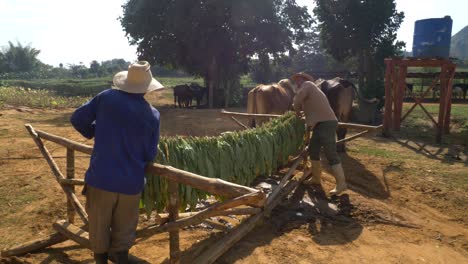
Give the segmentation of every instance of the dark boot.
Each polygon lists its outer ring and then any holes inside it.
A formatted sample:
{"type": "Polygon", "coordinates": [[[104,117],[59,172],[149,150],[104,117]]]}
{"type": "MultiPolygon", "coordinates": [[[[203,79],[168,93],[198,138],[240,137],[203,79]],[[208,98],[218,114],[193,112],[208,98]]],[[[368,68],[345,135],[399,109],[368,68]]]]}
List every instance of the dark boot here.
{"type": "Polygon", "coordinates": [[[114,255],[115,259],[115,263],[120,264],[129,264],[129,251],[127,250],[125,251],[114,252],[116,253],[114,255]]]}
{"type": "Polygon", "coordinates": [[[96,263],[97,264],[107,264],[108,262],[108,254],[106,253],[94,253],[94,259],[96,263]]]}

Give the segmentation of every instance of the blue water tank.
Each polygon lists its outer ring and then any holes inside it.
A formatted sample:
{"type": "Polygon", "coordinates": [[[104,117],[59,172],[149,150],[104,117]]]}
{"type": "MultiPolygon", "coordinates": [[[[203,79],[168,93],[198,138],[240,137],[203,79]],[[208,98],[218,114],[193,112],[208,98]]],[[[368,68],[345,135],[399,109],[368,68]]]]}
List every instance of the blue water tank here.
{"type": "Polygon", "coordinates": [[[443,18],[433,18],[429,19],[419,20],[415,22],[415,26],[413,42],[413,57],[438,57],[447,58],[449,57],[451,40],[452,20],[450,16],[446,16],[443,18]]]}

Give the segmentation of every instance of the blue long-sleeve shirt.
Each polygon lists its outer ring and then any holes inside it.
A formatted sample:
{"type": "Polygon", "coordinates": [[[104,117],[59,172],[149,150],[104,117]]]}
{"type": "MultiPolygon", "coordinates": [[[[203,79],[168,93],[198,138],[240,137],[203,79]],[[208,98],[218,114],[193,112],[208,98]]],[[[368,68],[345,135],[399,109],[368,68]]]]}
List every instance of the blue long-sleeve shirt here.
{"type": "Polygon", "coordinates": [[[75,129],[88,139],[95,138],[95,143],[89,166],[85,176],[85,182],[91,186],[107,191],[133,195],[142,191],[144,186],[144,168],[147,163],[153,161],[157,153],[157,145],[159,141],[159,134],[160,114],[156,109],[146,102],[142,94],[132,94],[113,89],[104,91],[76,110],[71,117],[71,122],[75,129]]]}

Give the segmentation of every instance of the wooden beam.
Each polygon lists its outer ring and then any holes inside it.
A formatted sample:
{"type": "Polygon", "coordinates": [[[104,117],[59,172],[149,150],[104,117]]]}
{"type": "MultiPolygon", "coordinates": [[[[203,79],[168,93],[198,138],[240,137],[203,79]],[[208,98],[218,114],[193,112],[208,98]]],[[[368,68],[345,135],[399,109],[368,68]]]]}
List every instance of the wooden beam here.
{"type": "Polygon", "coordinates": [[[233,112],[225,111],[223,108],[220,113],[224,115],[234,116],[247,117],[265,118],[272,118],[281,117],[281,115],[275,114],[253,114],[249,113],[233,112]]]}
{"type": "Polygon", "coordinates": [[[37,135],[42,138],[47,140],[74,150],[88,154],[92,154],[93,147],[62,137],[54,135],[51,134],[40,130],[36,130],[37,135]]]}
{"type": "Polygon", "coordinates": [[[36,132],[32,126],[28,124],[24,125],[36,144],[49,165],[57,181],[60,185],[65,193],[68,199],[74,202],[72,204],[75,210],[78,214],[86,226],[88,223],[88,215],[75,194],[71,190],[70,186],[60,184],[60,180],[65,178],[59,169],[57,165],[50,154],[48,150],[43,143],[41,139],[36,132]]]}
{"type": "Polygon", "coordinates": [[[31,241],[18,245],[12,248],[6,249],[1,251],[1,256],[4,257],[18,256],[40,250],[53,245],[61,243],[69,239],[68,238],[59,233],[54,233],[50,235],[31,241]]]}
{"type": "MultiPolygon", "coordinates": [[[[169,180],[168,187],[169,201],[168,205],[169,217],[169,223],[173,223],[178,219],[179,213],[179,193],[178,189],[179,189],[178,183],[170,181],[169,180]]],[[[174,229],[169,231],[170,255],[170,264],[176,264],[180,263],[180,259],[181,253],[179,243],[179,229],[174,229]]]]}
{"type": "Polygon", "coordinates": [[[146,167],[146,172],[152,174],[156,177],[160,176],[179,183],[190,185],[191,187],[206,191],[213,194],[218,195],[229,198],[240,196],[245,194],[258,192],[258,190],[245,186],[232,183],[216,178],[210,178],[206,177],[168,166],[153,163],[146,167]]]}
{"type": "Polygon", "coordinates": [[[53,224],[53,228],[64,236],[74,241],[84,247],[90,249],[91,247],[89,239],[89,233],[84,230],[64,220],[59,220],[53,224]]]}

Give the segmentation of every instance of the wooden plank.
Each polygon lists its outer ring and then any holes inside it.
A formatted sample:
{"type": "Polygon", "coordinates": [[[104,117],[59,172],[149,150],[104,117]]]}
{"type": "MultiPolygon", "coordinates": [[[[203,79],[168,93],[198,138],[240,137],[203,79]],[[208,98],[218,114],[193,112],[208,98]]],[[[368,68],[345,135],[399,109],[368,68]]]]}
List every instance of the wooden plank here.
{"type": "Polygon", "coordinates": [[[18,256],[21,255],[37,251],[53,245],[61,243],[69,239],[68,238],[59,233],[54,233],[45,237],[24,243],[11,248],[7,249],[1,251],[1,256],[4,257],[18,256]]]}
{"type": "MultiPolygon", "coordinates": [[[[168,187],[169,201],[168,205],[169,219],[170,224],[174,222],[178,219],[179,213],[179,190],[178,183],[170,181],[169,180],[168,187]]],[[[176,264],[180,263],[180,259],[181,253],[179,243],[179,229],[174,229],[169,231],[170,249],[170,264],[176,264]]]]}
{"type": "MultiPolygon", "coordinates": [[[[75,163],[74,150],[70,148],[67,148],[66,155],[67,156],[66,161],[67,168],[66,171],[66,179],[71,180],[73,180],[75,176],[75,163]]],[[[73,205],[73,201],[71,200],[67,197],[67,212],[68,220],[71,224],[75,222],[75,211],[73,205]]],[[[75,194],[75,188],[74,186],[70,186],[70,191],[75,194]]]]}
{"type": "Polygon", "coordinates": [[[88,224],[88,215],[75,194],[71,192],[70,186],[60,184],[60,180],[65,178],[59,169],[57,165],[51,156],[48,150],[43,143],[41,139],[36,132],[32,126],[27,123],[25,126],[31,136],[46,160],[54,175],[57,181],[60,185],[62,189],[65,193],[68,199],[74,202],[72,204],[75,210],[78,214],[82,220],[85,225],[88,224]]]}
{"type": "Polygon", "coordinates": [[[84,230],[64,220],[59,220],[53,224],[53,228],[64,236],[74,241],[84,247],[90,249],[91,247],[89,239],[89,233],[84,230]]]}
{"type": "Polygon", "coordinates": [[[74,150],[88,154],[92,154],[93,147],[62,137],[45,132],[40,130],[36,130],[37,135],[42,138],[47,140],[74,150]]]}
{"type": "Polygon", "coordinates": [[[149,164],[146,168],[146,172],[152,174],[156,177],[160,176],[179,183],[190,185],[191,187],[206,191],[210,193],[223,196],[229,198],[236,197],[250,193],[258,192],[258,190],[244,186],[232,183],[216,178],[210,178],[199,175],[178,169],[168,166],[152,163],[154,164],[149,164]]]}

